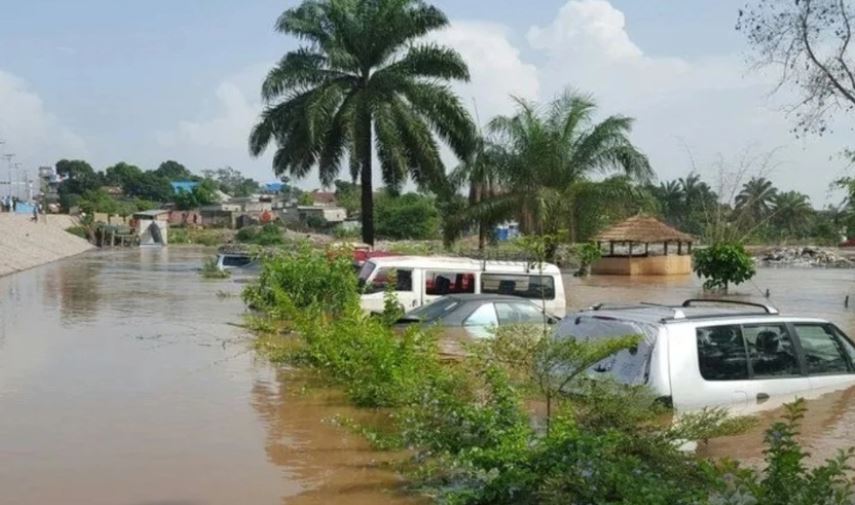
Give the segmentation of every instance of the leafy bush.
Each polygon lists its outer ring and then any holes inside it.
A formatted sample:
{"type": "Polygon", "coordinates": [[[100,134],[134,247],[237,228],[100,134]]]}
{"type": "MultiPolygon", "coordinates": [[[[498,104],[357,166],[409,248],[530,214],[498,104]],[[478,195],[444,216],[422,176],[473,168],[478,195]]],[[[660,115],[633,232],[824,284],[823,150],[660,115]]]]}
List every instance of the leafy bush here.
{"type": "Polygon", "coordinates": [[[752,258],[747,252],[742,244],[734,243],[716,243],[706,248],[696,250],[694,254],[694,264],[693,268],[698,277],[705,278],[704,289],[722,289],[726,291],[729,284],[740,284],[752,278],[757,272],[752,258]]]}
{"type": "Polygon", "coordinates": [[[267,246],[280,245],[284,244],[284,239],[281,228],[277,225],[273,223],[269,223],[262,226],[248,226],[243,228],[238,231],[235,237],[238,242],[263,246],[267,246]]]}
{"type": "Polygon", "coordinates": [[[409,193],[401,196],[392,196],[385,194],[375,199],[375,222],[376,232],[378,236],[390,239],[430,239],[437,238],[439,234],[440,223],[439,214],[433,198],[413,193],[409,193]]]}
{"type": "Polygon", "coordinates": [[[199,245],[212,247],[225,243],[230,237],[228,230],[199,228],[193,228],[171,227],[169,233],[169,243],[175,245],[199,245]]]}
{"type": "Polygon", "coordinates": [[[322,310],[327,313],[335,316],[359,306],[359,297],[356,276],[352,266],[349,250],[329,254],[313,249],[306,243],[300,245],[294,250],[271,256],[264,260],[261,273],[257,281],[246,288],[243,294],[245,302],[255,309],[265,312],[275,318],[287,318],[299,315],[297,311],[312,309],[316,311],[322,310]]]}
{"type": "Polygon", "coordinates": [[[72,227],[68,227],[65,231],[71,234],[88,240],[87,228],[83,226],[73,226],[72,227]]]}
{"type": "Polygon", "coordinates": [[[218,267],[216,258],[212,257],[204,261],[200,273],[204,279],[225,279],[230,277],[230,272],[227,270],[223,270],[218,267]]]}

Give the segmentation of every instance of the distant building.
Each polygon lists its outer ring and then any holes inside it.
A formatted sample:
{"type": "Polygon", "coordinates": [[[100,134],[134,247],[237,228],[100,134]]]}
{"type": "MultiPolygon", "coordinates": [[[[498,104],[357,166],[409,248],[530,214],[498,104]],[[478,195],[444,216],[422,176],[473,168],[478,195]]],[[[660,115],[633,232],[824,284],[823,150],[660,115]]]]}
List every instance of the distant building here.
{"type": "Polygon", "coordinates": [[[342,223],[347,219],[347,211],[343,207],[325,206],[297,206],[295,212],[288,213],[296,216],[298,221],[305,223],[313,219],[321,219],[327,223],[331,224],[342,223]]]}
{"type": "Polygon", "coordinates": [[[281,193],[289,188],[284,182],[278,181],[275,182],[271,182],[262,184],[262,191],[265,193],[272,194],[281,193]]]}
{"type": "Polygon", "coordinates": [[[53,166],[43,166],[38,168],[39,184],[39,189],[41,194],[42,202],[46,209],[54,209],[58,210],[59,195],[58,190],[61,181],[53,166]]]}
{"type": "Polygon", "coordinates": [[[334,192],[325,192],[316,190],[310,193],[312,200],[313,205],[318,206],[334,206],[337,204],[337,200],[336,196],[334,192]]]}
{"type": "Polygon", "coordinates": [[[200,184],[196,181],[170,181],[174,193],[191,192],[200,184]]]}

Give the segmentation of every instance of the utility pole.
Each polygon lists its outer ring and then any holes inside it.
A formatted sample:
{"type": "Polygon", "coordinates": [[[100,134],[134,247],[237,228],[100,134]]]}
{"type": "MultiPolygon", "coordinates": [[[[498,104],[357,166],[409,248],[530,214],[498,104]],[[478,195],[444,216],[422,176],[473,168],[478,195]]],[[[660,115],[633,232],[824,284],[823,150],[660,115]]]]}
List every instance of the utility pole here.
{"type": "Polygon", "coordinates": [[[13,153],[7,153],[3,155],[6,159],[8,167],[8,185],[7,196],[11,199],[12,179],[12,160],[16,154],[13,153]]]}

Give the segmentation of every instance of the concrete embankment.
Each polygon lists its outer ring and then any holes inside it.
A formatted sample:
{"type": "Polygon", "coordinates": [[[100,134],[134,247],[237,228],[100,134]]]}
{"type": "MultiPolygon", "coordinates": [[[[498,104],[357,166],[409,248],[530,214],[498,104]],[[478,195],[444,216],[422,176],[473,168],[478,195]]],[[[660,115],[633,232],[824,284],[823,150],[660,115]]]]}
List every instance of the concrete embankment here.
{"type": "Polygon", "coordinates": [[[48,263],[84,252],[94,247],[89,242],[64,230],[77,224],[75,219],[66,215],[48,215],[37,223],[32,221],[31,217],[24,215],[0,214],[0,276],[48,263]]]}

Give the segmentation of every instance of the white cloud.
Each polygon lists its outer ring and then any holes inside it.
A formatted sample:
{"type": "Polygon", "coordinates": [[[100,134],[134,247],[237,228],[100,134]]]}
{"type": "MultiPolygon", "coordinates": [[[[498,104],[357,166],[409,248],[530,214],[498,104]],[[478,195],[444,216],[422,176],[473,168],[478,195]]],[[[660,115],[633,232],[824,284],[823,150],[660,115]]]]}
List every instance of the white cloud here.
{"type": "Polygon", "coordinates": [[[433,35],[431,39],[440,44],[456,49],[468,64],[471,77],[470,83],[456,85],[456,90],[465,104],[471,108],[473,99],[477,105],[479,115],[483,122],[495,115],[510,113],[513,109],[511,95],[529,99],[537,99],[539,94],[539,83],[536,66],[523,62],[518,49],[509,41],[509,29],[499,24],[474,21],[454,21],[449,27],[433,35]]]}
{"type": "Polygon", "coordinates": [[[637,118],[633,138],[649,156],[654,167],[662,179],[685,175],[691,168],[687,148],[691,150],[700,170],[710,179],[717,177],[711,166],[720,153],[726,158],[750,145],[761,151],[783,147],[777,155],[783,163],[773,176],[785,189],[796,188],[811,195],[818,206],[825,201],[829,181],[843,168],[829,161],[829,155],[837,152],[845,145],[842,137],[811,138],[808,142],[796,141],[790,133],[792,122],[781,110],[780,103],[786,96],[769,97],[774,80],[762,72],[749,72],[739,54],[722,54],[689,60],[675,55],[649,55],[630,38],[623,13],[606,0],[569,0],[549,24],[529,28],[526,37],[530,47],[547,59],[539,69],[540,86],[547,98],[569,85],[581,91],[593,93],[601,105],[601,113],[623,113],[637,118]],[[808,170],[815,172],[819,168],[824,175],[806,181],[799,175],[808,170]]]}
{"type": "Polygon", "coordinates": [[[87,152],[85,141],[65,125],[54,115],[47,110],[44,103],[37,93],[30,88],[27,82],[9,73],[0,70],[0,140],[6,141],[0,151],[15,153],[15,162],[21,162],[23,167],[30,170],[41,164],[50,163],[61,157],[84,157],[87,152]]]}

